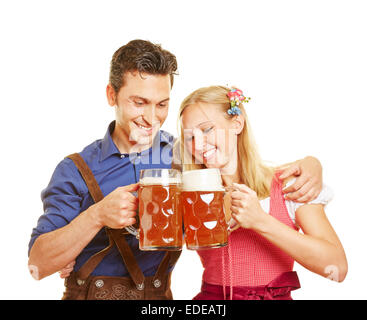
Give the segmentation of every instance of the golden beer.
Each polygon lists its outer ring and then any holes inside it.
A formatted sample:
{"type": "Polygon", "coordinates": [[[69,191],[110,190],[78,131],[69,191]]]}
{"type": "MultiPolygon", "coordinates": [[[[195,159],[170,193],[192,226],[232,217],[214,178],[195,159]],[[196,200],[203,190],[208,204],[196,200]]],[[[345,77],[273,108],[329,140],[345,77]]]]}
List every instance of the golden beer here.
{"type": "Polygon", "coordinates": [[[224,211],[224,190],[221,183],[220,173],[215,169],[204,169],[183,172],[183,184],[180,196],[180,206],[183,213],[185,237],[187,248],[194,250],[221,247],[227,245],[228,237],[227,224],[224,211]]]}
{"type": "MultiPolygon", "coordinates": [[[[139,246],[141,250],[181,250],[183,234],[182,227],[182,214],[178,207],[180,180],[176,179],[162,179],[162,177],[144,177],[140,182],[140,186],[138,194],[139,198],[139,218],[140,222],[139,241],[139,246]]],[[[164,170],[162,169],[149,169],[152,170],[164,170]]]]}

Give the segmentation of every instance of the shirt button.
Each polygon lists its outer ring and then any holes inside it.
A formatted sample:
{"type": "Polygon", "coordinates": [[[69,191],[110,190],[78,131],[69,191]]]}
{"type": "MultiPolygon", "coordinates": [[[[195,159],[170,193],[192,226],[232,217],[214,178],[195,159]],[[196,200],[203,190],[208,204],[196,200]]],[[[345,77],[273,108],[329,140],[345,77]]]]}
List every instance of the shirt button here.
{"type": "Polygon", "coordinates": [[[126,155],[122,154],[121,153],[120,158],[125,158],[125,156],[126,155]]]}
{"type": "Polygon", "coordinates": [[[161,281],[159,279],[155,279],[157,280],[154,280],[153,284],[155,288],[159,288],[161,285],[161,281]]]}
{"type": "Polygon", "coordinates": [[[142,284],[138,284],[137,283],[136,288],[140,291],[144,290],[144,283],[140,283],[142,284]]]}
{"type": "Polygon", "coordinates": [[[84,285],[85,281],[86,280],[77,279],[77,283],[79,286],[84,285]]]}
{"type": "Polygon", "coordinates": [[[96,280],[95,285],[97,288],[100,288],[104,286],[104,281],[102,280],[96,280]]]}

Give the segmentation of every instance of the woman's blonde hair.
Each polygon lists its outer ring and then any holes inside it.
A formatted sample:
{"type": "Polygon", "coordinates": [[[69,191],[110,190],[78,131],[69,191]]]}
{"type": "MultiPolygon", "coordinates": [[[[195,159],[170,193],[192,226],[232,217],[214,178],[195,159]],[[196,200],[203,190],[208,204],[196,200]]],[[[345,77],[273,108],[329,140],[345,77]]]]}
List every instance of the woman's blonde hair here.
{"type": "MultiPolygon", "coordinates": [[[[259,198],[264,198],[269,196],[270,190],[270,178],[274,173],[274,168],[264,164],[259,155],[256,144],[251,131],[246,113],[242,103],[239,107],[244,118],[244,126],[242,131],[238,136],[237,149],[238,155],[238,170],[240,177],[240,182],[245,184],[256,192],[259,198]]],[[[197,164],[191,154],[189,154],[184,146],[184,134],[181,119],[183,111],[189,106],[198,103],[210,104],[218,106],[223,112],[223,116],[229,119],[234,117],[226,113],[230,106],[230,101],[227,94],[231,89],[223,86],[212,86],[201,88],[193,92],[183,100],[179,109],[178,124],[179,139],[177,140],[175,148],[180,150],[182,167],[183,171],[205,168],[205,164],[197,164]]]]}

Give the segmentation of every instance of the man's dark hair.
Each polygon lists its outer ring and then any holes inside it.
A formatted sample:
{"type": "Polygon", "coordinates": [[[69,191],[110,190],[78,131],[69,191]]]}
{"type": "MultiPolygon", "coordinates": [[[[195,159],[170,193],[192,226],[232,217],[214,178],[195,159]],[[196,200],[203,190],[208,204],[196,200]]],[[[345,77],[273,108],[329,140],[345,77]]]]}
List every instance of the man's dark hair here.
{"type": "Polygon", "coordinates": [[[114,54],[111,61],[109,82],[117,94],[124,83],[124,73],[131,71],[138,71],[140,74],[145,73],[153,75],[170,75],[171,85],[172,88],[175,72],[177,69],[177,63],[175,55],[161,48],[161,46],[144,40],[133,40],[128,43],[117,50],[114,54]]]}

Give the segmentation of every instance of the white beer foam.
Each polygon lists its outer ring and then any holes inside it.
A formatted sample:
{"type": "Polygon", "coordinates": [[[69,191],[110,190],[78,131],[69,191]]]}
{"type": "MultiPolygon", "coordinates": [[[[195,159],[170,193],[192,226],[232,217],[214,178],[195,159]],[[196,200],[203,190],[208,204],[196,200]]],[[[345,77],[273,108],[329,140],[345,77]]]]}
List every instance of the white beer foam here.
{"type": "Polygon", "coordinates": [[[139,184],[142,185],[146,186],[149,185],[163,185],[176,184],[176,185],[181,183],[181,179],[177,177],[145,177],[142,179],[140,179],[139,184]]]}
{"type": "Polygon", "coordinates": [[[223,191],[225,190],[222,183],[221,175],[219,169],[215,168],[208,169],[204,169],[184,171],[182,174],[182,191],[223,191]]]}

